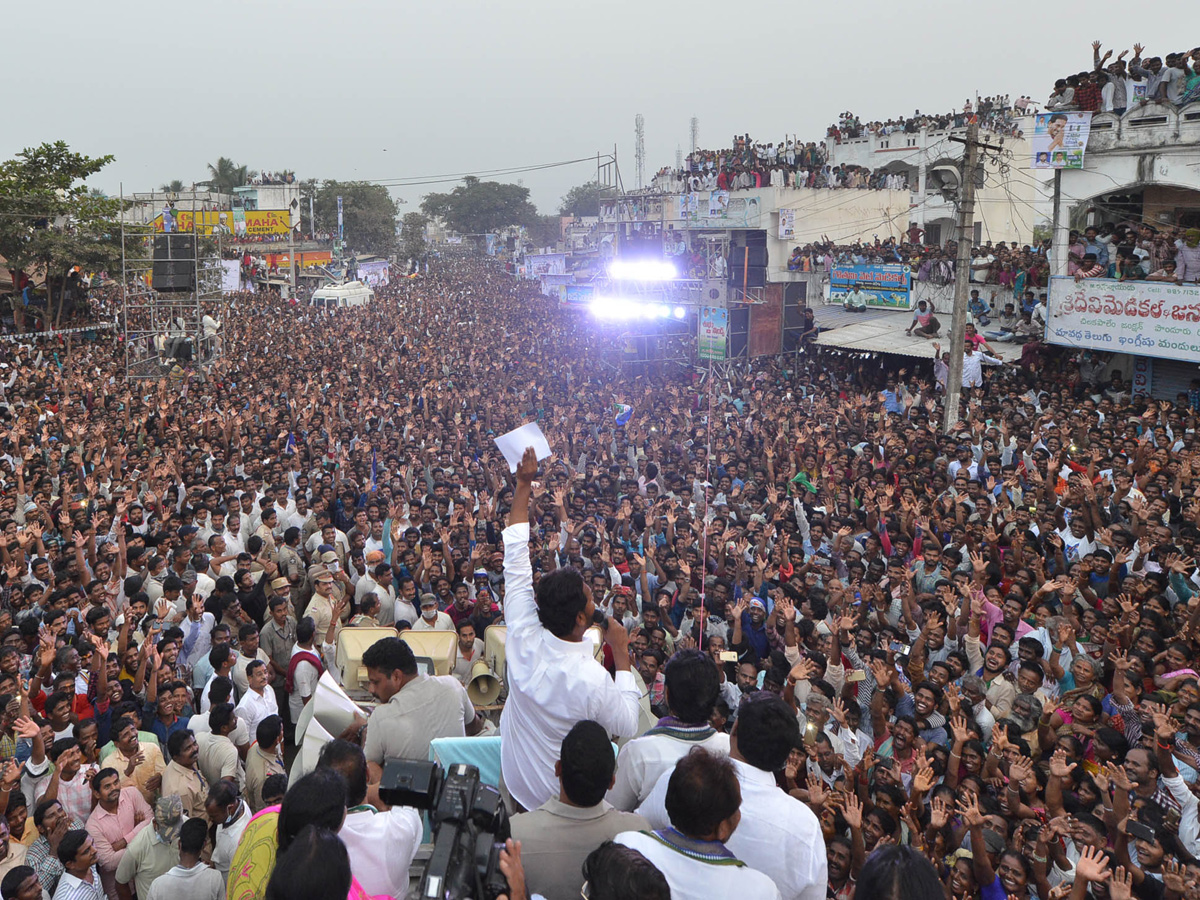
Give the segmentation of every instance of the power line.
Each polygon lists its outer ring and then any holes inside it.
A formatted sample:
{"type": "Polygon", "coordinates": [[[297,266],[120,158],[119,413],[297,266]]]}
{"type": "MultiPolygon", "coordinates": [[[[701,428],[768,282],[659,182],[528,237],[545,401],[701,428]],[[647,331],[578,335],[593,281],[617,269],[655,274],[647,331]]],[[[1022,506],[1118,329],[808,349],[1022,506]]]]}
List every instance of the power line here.
{"type": "Polygon", "coordinates": [[[440,183],[459,180],[471,176],[478,177],[508,175],[536,171],[588,162],[595,162],[597,156],[593,156],[542,164],[530,165],[435,175],[414,176],[378,179],[364,179],[367,183],[398,187],[416,185],[440,183]]]}

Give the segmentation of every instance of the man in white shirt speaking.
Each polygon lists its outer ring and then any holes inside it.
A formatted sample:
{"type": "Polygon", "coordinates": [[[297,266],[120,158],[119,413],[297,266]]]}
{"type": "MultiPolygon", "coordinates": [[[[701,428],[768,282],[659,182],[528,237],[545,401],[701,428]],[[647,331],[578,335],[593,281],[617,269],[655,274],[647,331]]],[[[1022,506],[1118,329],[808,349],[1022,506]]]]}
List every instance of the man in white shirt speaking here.
{"type": "MultiPolygon", "coordinates": [[[[808,807],[776,786],[773,772],[783,767],[791,750],[802,745],[796,715],[782,698],[768,692],[755,692],[742,701],[730,740],[730,754],[741,789],[741,818],[734,833],[724,839],[725,845],[736,858],[770,876],[785,900],[824,900],[827,886],[827,855],[819,821],[808,807]]],[[[656,829],[674,823],[670,797],[671,772],[662,776],[638,811],[656,829]]]]}
{"type": "Polygon", "coordinates": [[[555,769],[563,740],[576,722],[591,718],[613,735],[630,738],[637,732],[640,693],[631,670],[627,630],[619,623],[609,618],[605,634],[616,668],[615,681],[594,657],[594,646],[584,635],[593,622],[595,605],[589,588],[578,571],[569,567],[543,575],[534,594],[529,546],[529,502],[538,464],[534,449],[527,448],[516,472],[517,483],[507,528],[503,531],[504,552],[507,681],[509,693],[501,718],[502,785],[522,811],[536,809],[560,792],[555,769]]]}

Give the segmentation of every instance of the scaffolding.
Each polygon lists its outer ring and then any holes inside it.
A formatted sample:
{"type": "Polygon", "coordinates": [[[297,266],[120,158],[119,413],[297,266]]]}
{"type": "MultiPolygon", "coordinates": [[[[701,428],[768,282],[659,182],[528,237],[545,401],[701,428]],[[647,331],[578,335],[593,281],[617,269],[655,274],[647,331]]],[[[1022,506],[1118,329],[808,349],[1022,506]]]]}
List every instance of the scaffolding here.
{"type": "Polygon", "coordinates": [[[206,369],[224,352],[223,324],[225,319],[221,241],[221,226],[212,227],[198,219],[194,194],[190,210],[175,210],[177,222],[173,234],[192,235],[192,242],[169,240],[168,260],[155,251],[155,237],[162,238],[165,232],[156,231],[153,216],[149,225],[128,224],[123,214],[121,224],[122,272],[122,323],[125,346],[125,373],[127,379],[157,379],[168,376],[181,378],[206,369]],[[155,262],[164,274],[163,264],[169,261],[176,276],[182,272],[188,276],[186,291],[154,290],[155,262]]]}

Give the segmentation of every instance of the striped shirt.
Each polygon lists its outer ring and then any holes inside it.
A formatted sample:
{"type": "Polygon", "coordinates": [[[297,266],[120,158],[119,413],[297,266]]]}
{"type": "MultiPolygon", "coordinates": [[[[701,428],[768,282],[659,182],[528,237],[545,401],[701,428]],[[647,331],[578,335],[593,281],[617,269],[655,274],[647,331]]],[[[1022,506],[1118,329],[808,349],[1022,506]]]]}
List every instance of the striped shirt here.
{"type": "Polygon", "coordinates": [[[93,865],[90,871],[90,882],[78,878],[67,872],[63,874],[53,896],[53,900],[106,900],[97,868],[93,865]]]}

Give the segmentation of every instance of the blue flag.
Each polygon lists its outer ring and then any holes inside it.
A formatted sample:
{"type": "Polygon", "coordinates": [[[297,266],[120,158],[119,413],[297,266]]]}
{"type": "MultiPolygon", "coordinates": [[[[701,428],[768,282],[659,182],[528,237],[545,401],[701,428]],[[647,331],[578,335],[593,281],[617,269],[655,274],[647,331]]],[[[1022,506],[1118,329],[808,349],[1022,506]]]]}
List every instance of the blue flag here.
{"type": "Polygon", "coordinates": [[[373,493],[376,489],[377,481],[377,470],[376,451],[373,447],[372,451],[370,488],[373,493]]]}
{"type": "Polygon", "coordinates": [[[616,424],[622,426],[628,423],[631,417],[634,408],[630,405],[619,403],[614,403],[613,408],[615,415],[616,424]]]}
{"type": "Polygon", "coordinates": [[[284,454],[290,454],[294,455],[296,452],[296,446],[293,434],[289,430],[284,450],[284,454]]]}

